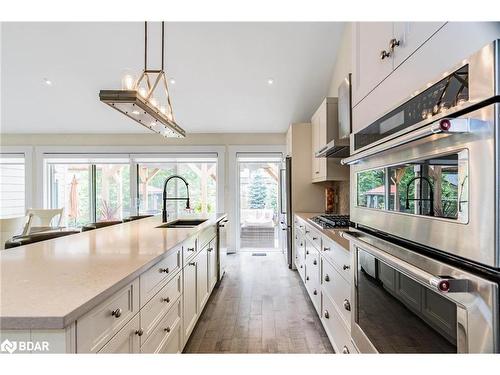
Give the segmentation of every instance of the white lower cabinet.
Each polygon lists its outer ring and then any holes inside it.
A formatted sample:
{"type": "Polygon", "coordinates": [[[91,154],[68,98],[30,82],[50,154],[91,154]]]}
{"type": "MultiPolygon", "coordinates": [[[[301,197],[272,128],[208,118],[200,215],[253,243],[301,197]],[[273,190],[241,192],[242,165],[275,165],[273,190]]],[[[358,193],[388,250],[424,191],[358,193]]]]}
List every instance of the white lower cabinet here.
{"type": "Polygon", "coordinates": [[[197,293],[196,270],[196,264],[194,261],[190,261],[185,267],[183,271],[183,282],[184,286],[183,291],[183,333],[184,341],[187,341],[196,323],[198,314],[197,305],[197,293]]]}
{"type": "Polygon", "coordinates": [[[180,328],[182,323],[181,319],[182,315],[182,302],[179,297],[174,303],[174,304],[162,318],[145,341],[141,346],[141,353],[176,353],[182,351],[180,328]]]}
{"type": "Polygon", "coordinates": [[[99,353],[140,353],[140,338],[139,334],[140,326],[140,321],[139,314],[137,314],[108,342],[99,350],[99,353]]]}
{"type": "Polygon", "coordinates": [[[182,245],[170,251],[154,265],[78,319],[72,326],[76,335],[76,343],[73,347],[77,353],[181,353],[218,279],[218,270],[216,226],[207,228],[199,234],[185,240],[182,245]]]}
{"type": "Polygon", "coordinates": [[[358,353],[351,341],[350,327],[351,319],[351,261],[349,252],[330,238],[314,229],[300,217],[296,216],[297,225],[304,228],[305,238],[301,237],[299,233],[295,238],[295,249],[298,256],[296,260],[297,268],[313,304],[319,316],[330,341],[336,353],[358,353]]]}

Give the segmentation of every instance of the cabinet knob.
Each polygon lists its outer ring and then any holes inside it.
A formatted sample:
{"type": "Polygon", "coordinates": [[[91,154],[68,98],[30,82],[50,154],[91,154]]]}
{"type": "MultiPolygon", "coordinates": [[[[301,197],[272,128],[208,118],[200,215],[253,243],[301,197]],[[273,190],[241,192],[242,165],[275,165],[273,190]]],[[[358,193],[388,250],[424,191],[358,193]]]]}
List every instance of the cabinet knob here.
{"type": "Polygon", "coordinates": [[[392,51],[395,47],[400,46],[400,41],[394,38],[390,40],[389,45],[392,51]]]}
{"type": "Polygon", "coordinates": [[[309,280],[309,276],[307,276],[306,278],[307,282],[309,280]]]}
{"type": "Polygon", "coordinates": [[[209,252],[213,251],[213,248],[208,248],[207,251],[209,252]]]}
{"type": "Polygon", "coordinates": [[[169,268],[160,268],[159,271],[161,273],[169,273],[169,268]]]}
{"type": "Polygon", "coordinates": [[[312,237],[312,240],[316,241],[318,238],[316,237],[312,237]]]}
{"type": "Polygon", "coordinates": [[[196,264],[196,262],[189,262],[188,265],[191,266],[195,266],[196,264]]]}
{"type": "Polygon", "coordinates": [[[306,230],[305,231],[306,234],[310,233],[310,231],[306,230]]]}
{"type": "Polygon", "coordinates": [[[314,290],[313,293],[315,295],[317,295],[317,290],[314,290]]]}
{"type": "Polygon", "coordinates": [[[324,247],[323,250],[326,251],[330,251],[330,247],[324,247]]]}
{"type": "Polygon", "coordinates": [[[351,268],[350,267],[349,265],[343,265],[343,270],[347,270],[351,268]]]}
{"type": "Polygon", "coordinates": [[[306,251],[306,255],[309,255],[309,251],[306,251]]]}
{"type": "Polygon", "coordinates": [[[187,251],[195,251],[195,248],[193,247],[191,248],[187,248],[187,251]]]}
{"type": "Polygon", "coordinates": [[[350,352],[348,348],[346,347],[348,346],[343,346],[342,353],[345,354],[349,354],[350,352]]]}
{"type": "Polygon", "coordinates": [[[330,280],[330,278],[328,274],[327,275],[326,274],[324,278],[325,282],[329,282],[330,280]]]}
{"type": "Polygon", "coordinates": [[[314,260],[313,263],[313,265],[317,265],[317,260],[314,260]]]}
{"type": "Polygon", "coordinates": [[[300,268],[303,268],[303,265],[300,265],[300,268]]]}
{"type": "Polygon", "coordinates": [[[142,328],[141,328],[135,331],[136,336],[137,335],[140,336],[142,336],[144,332],[142,328]]]}
{"type": "Polygon", "coordinates": [[[343,304],[343,305],[345,309],[345,310],[350,311],[351,311],[351,307],[350,303],[348,299],[344,299],[343,304]]]}
{"type": "Polygon", "coordinates": [[[116,318],[119,318],[122,314],[122,310],[121,308],[117,308],[117,309],[112,311],[111,314],[113,316],[116,318]]]}
{"type": "Polygon", "coordinates": [[[169,303],[170,302],[170,298],[168,297],[164,298],[163,299],[162,297],[161,302],[165,302],[169,303]]]}
{"type": "Polygon", "coordinates": [[[166,327],[165,329],[164,327],[164,331],[168,333],[171,331],[170,327],[166,327]]]}
{"type": "Polygon", "coordinates": [[[391,53],[385,50],[382,50],[380,53],[380,59],[383,60],[386,58],[389,58],[391,55],[391,53]]]}
{"type": "Polygon", "coordinates": [[[327,319],[329,319],[329,314],[328,310],[325,310],[324,313],[324,317],[327,319]]]}

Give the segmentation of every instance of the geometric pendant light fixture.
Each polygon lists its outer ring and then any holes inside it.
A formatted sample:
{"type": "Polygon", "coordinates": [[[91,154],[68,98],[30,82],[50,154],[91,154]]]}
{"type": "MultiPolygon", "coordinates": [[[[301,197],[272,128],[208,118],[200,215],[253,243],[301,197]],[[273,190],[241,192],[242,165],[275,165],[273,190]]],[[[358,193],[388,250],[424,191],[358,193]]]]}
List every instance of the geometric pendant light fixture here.
{"type": "Polygon", "coordinates": [[[162,32],[161,69],[157,70],[147,68],[147,22],[145,22],[145,35],[144,42],[145,46],[144,61],[144,70],[136,81],[130,74],[122,78],[122,90],[101,90],[99,94],[100,100],[152,131],[167,137],[181,138],[185,137],[185,131],[176,123],[172,108],[171,99],[169,93],[167,79],[164,69],[164,22],[162,22],[162,32]]]}

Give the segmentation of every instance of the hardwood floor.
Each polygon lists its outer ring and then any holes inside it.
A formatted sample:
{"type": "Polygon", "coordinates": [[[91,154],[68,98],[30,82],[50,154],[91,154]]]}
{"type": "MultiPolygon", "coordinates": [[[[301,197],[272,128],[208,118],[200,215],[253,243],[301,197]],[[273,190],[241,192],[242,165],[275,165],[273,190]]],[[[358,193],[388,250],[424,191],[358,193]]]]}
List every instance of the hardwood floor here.
{"type": "Polygon", "coordinates": [[[288,269],[281,253],[270,252],[265,256],[254,256],[250,253],[241,253],[228,256],[226,274],[213,292],[185,348],[184,353],[333,353],[332,347],[297,272],[288,269]]]}

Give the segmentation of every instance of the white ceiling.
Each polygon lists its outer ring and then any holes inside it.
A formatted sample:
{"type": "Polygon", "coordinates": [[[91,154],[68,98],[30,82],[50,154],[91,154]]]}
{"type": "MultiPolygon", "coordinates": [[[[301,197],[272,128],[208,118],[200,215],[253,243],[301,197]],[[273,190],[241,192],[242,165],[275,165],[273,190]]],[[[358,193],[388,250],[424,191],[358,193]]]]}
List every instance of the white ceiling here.
{"type": "MultiPolygon", "coordinates": [[[[188,132],[284,132],[290,122],[307,121],[328,90],[343,23],[167,23],[165,27],[166,39],[166,71],[168,76],[175,78],[176,84],[170,87],[176,121],[188,132]],[[267,85],[268,78],[274,79],[274,85],[267,85]]],[[[121,76],[128,71],[139,73],[143,67],[143,23],[3,23],[1,33],[1,133],[138,133],[148,131],[99,101],[98,94],[100,89],[121,88],[121,76]],[[54,84],[48,87],[44,82],[45,77],[54,84]]],[[[151,67],[159,67],[160,54],[159,23],[150,24],[149,47],[151,67]]]]}

